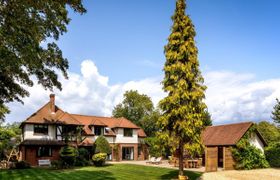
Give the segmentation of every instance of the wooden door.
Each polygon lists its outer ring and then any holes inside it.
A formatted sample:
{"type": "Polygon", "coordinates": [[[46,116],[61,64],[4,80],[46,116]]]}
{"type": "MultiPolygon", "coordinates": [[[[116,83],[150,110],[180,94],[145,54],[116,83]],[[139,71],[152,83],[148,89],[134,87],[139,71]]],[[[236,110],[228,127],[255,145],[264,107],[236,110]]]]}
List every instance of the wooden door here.
{"type": "Polygon", "coordinates": [[[224,147],[224,170],[232,170],[234,169],[235,161],[232,155],[231,148],[229,147],[224,147]]]}
{"type": "Polygon", "coordinates": [[[205,168],[206,172],[217,171],[218,161],[218,147],[206,147],[205,156],[205,168]]]}

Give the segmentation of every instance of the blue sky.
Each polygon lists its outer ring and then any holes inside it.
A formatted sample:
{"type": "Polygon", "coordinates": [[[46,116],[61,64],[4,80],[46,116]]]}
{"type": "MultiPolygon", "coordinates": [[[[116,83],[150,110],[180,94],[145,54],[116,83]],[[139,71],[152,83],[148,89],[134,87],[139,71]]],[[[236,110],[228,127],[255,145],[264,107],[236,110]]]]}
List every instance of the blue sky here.
{"type": "MultiPolygon", "coordinates": [[[[59,44],[64,53],[64,56],[68,58],[70,63],[70,71],[79,72],[81,62],[85,59],[92,59],[96,64],[101,74],[109,75],[110,83],[122,82],[154,76],[161,76],[163,64],[165,59],[163,52],[163,47],[167,42],[166,40],[169,34],[172,23],[170,18],[174,12],[175,4],[175,0],[110,0],[106,1],[98,0],[91,1],[84,1],[84,5],[88,11],[86,15],[81,16],[70,11],[70,16],[72,20],[68,28],[69,31],[60,39],[59,44]]],[[[276,0],[210,0],[189,0],[187,11],[194,23],[197,33],[196,39],[199,50],[199,58],[203,72],[210,70],[228,70],[243,73],[254,73],[258,79],[262,79],[279,77],[278,68],[280,65],[280,38],[279,34],[280,30],[280,2],[276,0]]]]}
{"type": "MultiPolygon", "coordinates": [[[[84,5],[88,12],[82,16],[69,11],[72,20],[68,27],[68,32],[61,37],[58,43],[64,55],[68,59],[70,64],[68,81],[59,74],[59,79],[62,83],[63,91],[55,90],[56,98],[56,104],[65,111],[72,113],[106,116],[111,116],[112,108],[121,102],[125,91],[133,89],[151,97],[155,105],[165,96],[160,83],[163,77],[163,65],[165,60],[163,48],[167,41],[172,23],[171,18],[175,8],[175,0],[86,0],[84,5]]],[[[276,97],[280,98],[280,77],[279,72],[280,58],[280,1],[276,0],[189,0],[187,11],[194,23],[197,34],[196,40],[199,51],[199,58],[203,75],[208,88],[206,92],[206,103],[211,114],[214,124],[221,124],[233,122],[271,120],[271,113],[276,97]]],[[[26,89],[30,92],[30,97],[24,98],[24,105],[16,102],[8,104],[12,112],[7,117],[7,122],[22,121],[36,111],[49,100],[50,91],[45,91],[40,85],[26,89]]]]}

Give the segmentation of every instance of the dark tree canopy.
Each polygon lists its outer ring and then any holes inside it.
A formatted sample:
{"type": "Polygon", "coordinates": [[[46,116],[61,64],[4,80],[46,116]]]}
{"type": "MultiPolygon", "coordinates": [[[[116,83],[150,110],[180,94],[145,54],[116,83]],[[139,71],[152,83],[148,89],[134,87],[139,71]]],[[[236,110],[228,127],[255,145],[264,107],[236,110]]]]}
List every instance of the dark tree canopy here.
{"type": "Polygon", "coordinates": [[[274,107],[273,108],[272,114],[272,118],[276,124],[277,123],[280,127],[280,103],[279,99],[276,99],[276,103],[274,107]]]}
{"type": "Polygon", "coordinates": [[[268,121],[262,121],[258,123],[257,126],[258,131],[260,132],[262,136],[268,144],[279,142],[280,142],[280,130],[275,124],[267,122],[268,121]]]}
{"type": "Polygon", "coordinates": [[[145,133],[149,136],[153,136],[154,135],[156,130],[157,130],[156,123],[159,117],[160,113],[155,109],[152,101],[151,98],[144,94],[139,94],[137,90],[131,90],[125,92],[123,101],[114,108],[112,113],[114,117],[124,117],[130,120],[137,125],[144,129],[145,133]]]}
{"type": "Polygon", "coordinates": [[[22,102],[22,98],[29,95],[28,91],[22,86],[32,86],[34,83],[34,77],[37,78],[39,84],[41,84],[44,88],[52,90],[55,87],[61,90],[62,88],[55,70],[60,70],[66,79],[67,77],[68,61],[63,56],[62,52],[56,43],[60,36],[67,31],[66,25],[71,21],[68,15],[68,7],[81,14],[85,13],[86,11],[83,6],[81,0],[38,0],[34,1],[20,0],[1,0],[0,5],[0,120],[4,120],[5,116],[9,111],[5,104],[9,102],[16,101],[22,102]]]}
{"type": "Polygon", "coordinates": [[[171,139],[170,145],[172,146],[173,150],[178,149],[179,159],[179,175],[183,175],[183,153],[185,149],[190,153],[200,152],[202,147],[201,140],[201,132],[204,127],[204,120],[206,105],[204,102],[205,97],[204,92],[207,87],[203,85],[204,80],[199,69],[198,52],[194,38],[196,34],[194,27],[190,18],[185,14],[186,6],[185,0],[177,0],[175,13],[172,17],[173,22],[172,31],[168,39],[168,43],[165,47],[165,53],[166,61],[164,67],[165,76],[162,82],[164,91],[169,95],[159,102],[163,113],[158,122],[163,132],[168,132],[166,133],[162,133],[163,138],[171,139]]]}

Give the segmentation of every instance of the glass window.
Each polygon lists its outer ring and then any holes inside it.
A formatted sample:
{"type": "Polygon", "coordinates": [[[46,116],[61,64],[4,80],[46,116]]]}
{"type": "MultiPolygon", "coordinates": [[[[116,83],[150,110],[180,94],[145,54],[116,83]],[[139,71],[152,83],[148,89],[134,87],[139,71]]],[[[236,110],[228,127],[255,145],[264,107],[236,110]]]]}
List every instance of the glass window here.
{"type": "Polygon", "coordinates": [[[133,135],[133,129],[128,128],[124,128],[124,136],[128,137],[132,137],[133,135]]]}
{"type": "Polygon", "coordinates": [[[43,134],[47,135],[48,133],[48,125],[34,125],[34,133],[37,134],[43,134]]]}
{"type": "Polygon", "coordinates": [[[104,128],[100,126],[95,126],[94,129],[94,134],[97,135],[103,135],[104,133],[104,128]]]}
{"type": "Polygon", "coordinates": [[[37,157],[51,157],[52,155],[52,151],[50,147],[39,147],[37,151],[37,157]]]}

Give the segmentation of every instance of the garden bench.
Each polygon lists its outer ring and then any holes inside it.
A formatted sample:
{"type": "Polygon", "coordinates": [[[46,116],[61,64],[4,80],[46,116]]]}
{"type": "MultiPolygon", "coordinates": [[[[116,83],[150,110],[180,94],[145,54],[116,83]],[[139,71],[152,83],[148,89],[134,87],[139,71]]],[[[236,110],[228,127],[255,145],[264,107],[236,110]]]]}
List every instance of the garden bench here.
{"type": "Polygon", "coordinates": [[[49,166],[51,165],[51,163],[49,159],[45,159],[43,160],[38,160],[38,165],[41,166],[46,166],[44,165],[49,166]]]}

